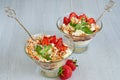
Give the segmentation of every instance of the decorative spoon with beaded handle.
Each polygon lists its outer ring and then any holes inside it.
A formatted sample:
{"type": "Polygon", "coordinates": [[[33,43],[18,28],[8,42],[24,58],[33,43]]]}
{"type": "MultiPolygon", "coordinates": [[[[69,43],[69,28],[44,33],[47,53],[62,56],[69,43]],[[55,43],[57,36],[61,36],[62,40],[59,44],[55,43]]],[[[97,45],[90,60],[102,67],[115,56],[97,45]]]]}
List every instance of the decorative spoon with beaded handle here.
{"type": "Polygon", "coordinates": [[[26,31],[24,32],[28,32],[27,33],[32,40],[34,40],[31,34],[30,33],[24,26],[18,19],[16,16],[15,10],[11,9],[10,7],[6,7],[5,10],[6,13],[8,17],[15,19],[20,26],[26,31]]]}
{"type": "Polygon", "coordinates": [[[112,0],[110,0],[107,5],[106,5],[104,10],[101,15],[97,18],[96,22],[97,22],[103,17],[105,13],[110,11],[111,9],[115,4],[116,3],[112,0]]]}

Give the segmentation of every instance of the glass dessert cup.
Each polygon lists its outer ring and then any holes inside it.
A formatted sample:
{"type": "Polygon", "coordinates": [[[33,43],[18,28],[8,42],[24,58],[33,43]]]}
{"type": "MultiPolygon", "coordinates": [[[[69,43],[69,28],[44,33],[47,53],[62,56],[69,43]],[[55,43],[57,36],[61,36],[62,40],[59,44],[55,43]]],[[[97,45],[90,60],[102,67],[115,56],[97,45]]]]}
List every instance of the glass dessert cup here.
{"type": "MultiPolygon", "coordinates": [[[[61,34],[68,36],[72,38],[75,45],[74,53],[82,53],[88,50],[88,46],[90,42],[94,39],[95,35],[101,30],[103,25],[102,21],[100,21],[96,23],[99,27],[100,29],[98,31],[88,35],[84,36],[79,36],[71,35],[66,33],[61,30],[61,25],[63,24],[63,20],[64,16],[62,17],[61,17],[58,19],[56,24],[59,31],[63,33],[61,34]]],[[[67,16],[68,18],[68,15],[67,16]]]]}
{"type": "MultiPolygon", "coordinates": [[[[57,77],[58,75],[58,73],[59,67],[63,66],[65,64],[66,60],[72,53],[74,49],[74,44],[71,38],[67,38],[64,36],[59,36],[62,37],[63,41],[68,47],[70,49],[71,53],[64,58],[60,60],[57,60],[53,62],[54,61],[47,62],[39,60],[33,58],[29,55],[27,50],[26,49],[28,48],[26,48],[28,44],[25,45],[25,51],[28,56],[29,57],[37,64],[39,65],[41,70],[41,74],[46,77],[57,77]]],[[[46,34],[37,34],[33,35],[34,38],[38,36],[44,35],[46,34]]],[[[58,35],[57,37],[59,37],[58,35]]]]}

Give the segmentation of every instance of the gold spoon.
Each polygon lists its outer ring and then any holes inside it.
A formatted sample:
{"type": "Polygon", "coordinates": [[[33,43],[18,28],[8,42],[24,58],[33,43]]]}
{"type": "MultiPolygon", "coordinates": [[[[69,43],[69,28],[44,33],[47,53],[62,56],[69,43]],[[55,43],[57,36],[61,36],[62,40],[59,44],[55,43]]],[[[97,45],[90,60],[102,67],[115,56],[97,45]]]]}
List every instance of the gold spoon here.
{"type": "Polygon", "coordinates": [[[103,17],[105,13],[110,11],[111,9],[115,4],[116,3],[112,0],[110,0],[107,5],[106,5],[104,10],[101,15],[97,18],[96,22],[97,22],[103,17]]]}
{"type": "Polygon", "coordinates": [[[24,26],[18,19],[16,16],[15,10],[11,9],[10,7],[6,7],[5,10],[6,13],[8,17],[15,19],[20,26],[26,31],[24,32],[28,32],[27,33],[32,40],[34,40],[31,34],[30,33],[24,26]]]}

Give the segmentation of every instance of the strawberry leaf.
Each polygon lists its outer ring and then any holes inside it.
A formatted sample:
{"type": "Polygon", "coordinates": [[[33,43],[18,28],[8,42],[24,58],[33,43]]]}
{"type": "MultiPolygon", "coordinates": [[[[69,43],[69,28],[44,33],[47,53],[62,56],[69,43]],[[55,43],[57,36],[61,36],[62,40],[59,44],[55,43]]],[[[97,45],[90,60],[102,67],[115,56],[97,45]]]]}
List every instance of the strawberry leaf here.
{"type": "Polygon", "coordinates": [[[63,71],[62,67],[60,67],[58,72],[58,76],[63,75],[63,73],[62,75],[63,71]]]}

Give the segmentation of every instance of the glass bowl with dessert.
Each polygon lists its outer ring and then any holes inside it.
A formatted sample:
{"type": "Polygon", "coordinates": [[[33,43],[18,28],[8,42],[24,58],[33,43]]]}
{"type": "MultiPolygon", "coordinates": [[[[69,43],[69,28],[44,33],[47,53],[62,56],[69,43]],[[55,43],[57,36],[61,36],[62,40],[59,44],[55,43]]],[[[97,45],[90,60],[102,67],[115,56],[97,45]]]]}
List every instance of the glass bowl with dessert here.
{"type": "Polygon", "coordinates": [[[60,36],[43,34],[35,34],[34,36],[33,34],[33,39],[34,39],[33,41],[30,37],[27,41],[25,47],[25,51],[28,56],[37,64],[41,67],[41,71],[42,75],[46,76],[47,77],[57,77],[58,73],[57,75],[58,71],[59,67],[60,67],[65,64],[66,60],[72,53],[74,49],[74,44],[72,40],[72,39],[67,37],[67,38],[64,36],[60,36]]]}
{"type": "Polygon", "coordinates": [[[74,12],[72,12],[68,14],[63,16],[64,17],[61,17],[58,19],[56,25],[57,23],[57,28],[65,35],[71,37],[73,40],[75,45],[75,49],[74,52],[77,53],[81,53],[87,51],[88,47],[89,44],[94,37],[95,37],[96,33],[98,33],[102,28],[102,23],[101,21],[97,22],[96,21],[94,18],[90,17],[89,18],[86,14],[82,14],[78,15],[74,12]]]}

